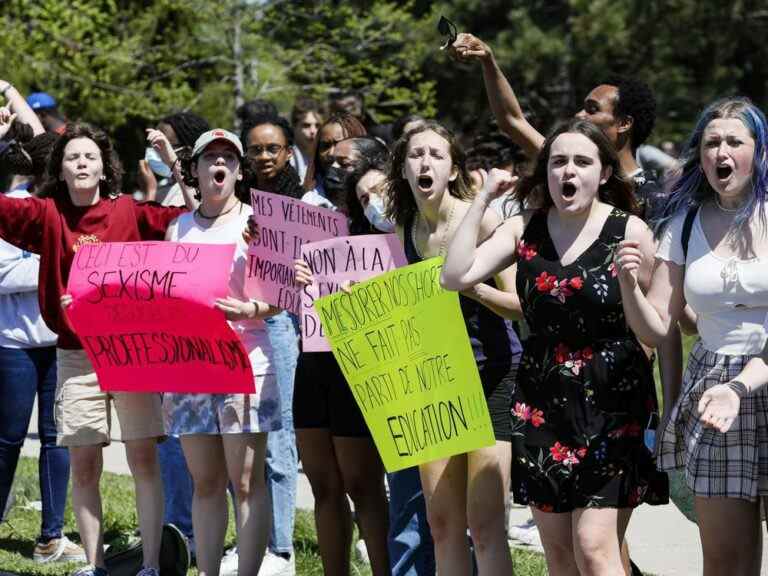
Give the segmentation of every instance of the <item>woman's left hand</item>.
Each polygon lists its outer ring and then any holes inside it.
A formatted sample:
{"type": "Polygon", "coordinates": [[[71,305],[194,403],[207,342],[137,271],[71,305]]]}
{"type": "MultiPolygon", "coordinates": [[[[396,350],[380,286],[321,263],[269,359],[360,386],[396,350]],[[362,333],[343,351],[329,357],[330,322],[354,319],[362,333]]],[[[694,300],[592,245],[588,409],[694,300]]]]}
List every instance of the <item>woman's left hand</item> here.
{"type": "Polygon", "coordinates": [[[234,321],[248,320],[256,318],[258,307],[256,303],[252,301],[243,301],[233,297],[229,296],[225,298],[217,298],[215,302],[215,307],[224,312],[227,320],[234,321]]]}
{"type": "Polygon", "coordinates": [[[719,384],[707,390],[702,396],[698,404],[698,409],[703,425],[710,428],[714,428],[723,433],[727,432],[731,427],[739,412],[740,406],[740,397],[733,389],[726,384],[719,384]]]}

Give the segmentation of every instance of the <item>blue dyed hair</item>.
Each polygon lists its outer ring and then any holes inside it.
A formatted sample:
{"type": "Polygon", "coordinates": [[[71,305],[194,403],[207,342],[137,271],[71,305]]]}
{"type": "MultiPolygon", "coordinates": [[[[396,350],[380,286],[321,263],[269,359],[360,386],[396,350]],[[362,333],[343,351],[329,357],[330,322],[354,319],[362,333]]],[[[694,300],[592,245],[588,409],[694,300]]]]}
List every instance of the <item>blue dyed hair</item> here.
{"type": "Polygon", "coordinates": [[[700,206],[710,199],[715,198],[716,193],[709,183],[702,169],[700,152],[702,137],[705,129],[712,120],[735,118],[741,120],[751,134],[755,141],[752,176],[753,197],[744,206],[734,220],[734,229],[747,230],[751,217],[757,209],[761,224],[765,230],[766,220],[764,204],[768,187],[768,122],[764,114],[746,97],[732,97],[718,100],[709,106],[700,114],[695,127],[681,153],[681,165],[676,176],[672,179],[668,202],[663,215],[656,223],[655,232],[657,239],[671,219],[679,212],[695,206],[700,206]]]}

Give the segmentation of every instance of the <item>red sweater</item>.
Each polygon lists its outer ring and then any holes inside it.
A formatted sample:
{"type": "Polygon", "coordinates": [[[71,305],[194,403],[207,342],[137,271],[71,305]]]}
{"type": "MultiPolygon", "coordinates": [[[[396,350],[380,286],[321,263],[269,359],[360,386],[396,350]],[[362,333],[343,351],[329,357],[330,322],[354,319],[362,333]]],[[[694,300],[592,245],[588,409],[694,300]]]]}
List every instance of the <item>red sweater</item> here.
{"type": "Polygon", "coordinates": [[[65,349],[81,349],[81,344],[60,304],[60,298],[65,292],[71,265],[76,251],[83,244],[107,242],[125,242],[147,240],[163,240],[168,224],[186,208],[163,207],[155,203],[137,203],[129,196],[121,196],[116,199],[101,199],[93,206],[79,207],[72,204],[69,196],[54,198],[10,198],[0,193],[0,238],[20,248],[40,255],[40,265],[38,297],[42,316],[49,328],[59,335],[57,347],[65,349]]]}

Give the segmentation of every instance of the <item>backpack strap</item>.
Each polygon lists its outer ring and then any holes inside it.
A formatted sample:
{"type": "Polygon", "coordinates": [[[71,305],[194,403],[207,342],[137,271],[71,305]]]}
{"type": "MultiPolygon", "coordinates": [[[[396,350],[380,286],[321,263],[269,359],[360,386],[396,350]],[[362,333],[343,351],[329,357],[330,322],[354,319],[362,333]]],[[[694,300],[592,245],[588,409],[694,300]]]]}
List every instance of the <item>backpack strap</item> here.
{"type": "Polygon", "coordinates": [[[683,225],[681,237],[681,241],[685,262],[687,262],[688,247],[695,217],[698,211],[698,206],[692,206],[687,211],[683,225]]]}

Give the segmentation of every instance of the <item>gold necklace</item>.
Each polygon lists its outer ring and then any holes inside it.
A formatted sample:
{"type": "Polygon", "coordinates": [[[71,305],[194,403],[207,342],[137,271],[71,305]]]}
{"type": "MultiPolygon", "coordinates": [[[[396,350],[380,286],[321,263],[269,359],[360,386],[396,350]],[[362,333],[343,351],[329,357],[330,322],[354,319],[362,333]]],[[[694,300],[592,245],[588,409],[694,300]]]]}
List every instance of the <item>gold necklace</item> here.
{"type": "MultiPolygon", "coordinates": [[[[457,203],[457,200],[452,199],[452,205],[444,227],[439,250],[437,256],[445,256],[447,249],[448,235],[457,203]]],[[[419,257],[424,258],[423,253],[418,249],[417,232],[417,228],[421,221],[424,220],[424,226],[427,227],[427,223],[422,214],[418,212],[417,220],[411,230],[411,239],[415,249],[419,257]]],[[[427,243],[429,234],[427,229],[427,243]]]]}

